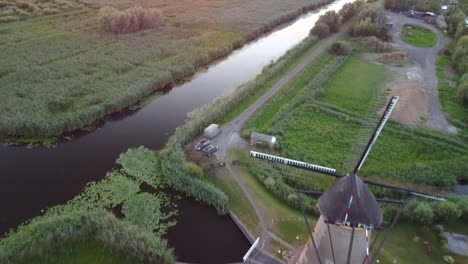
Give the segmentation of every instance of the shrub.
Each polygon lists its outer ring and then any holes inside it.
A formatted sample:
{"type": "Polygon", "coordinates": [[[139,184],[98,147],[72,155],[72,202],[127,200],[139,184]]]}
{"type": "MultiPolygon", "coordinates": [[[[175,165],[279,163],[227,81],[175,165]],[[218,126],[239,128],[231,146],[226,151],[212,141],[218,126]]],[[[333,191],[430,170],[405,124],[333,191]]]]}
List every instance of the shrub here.
{"type": "Polygon", "coordinates": [[[330,29],[328,25],[324,23],[316,23],[314,27],[311,29],[310,34],[315,36],[319,38],[323,38],[327,37],[330,33],[330,29]]]}
{"type": "Polygon", "coordinates": [[[318,23],[323,23],[327,25],[328,25],[330,32],[333,33],[338,32],[341,21],[340,16],[334,11],[327,11],[324,15],[320,16],[317,22],[318,23]]]}
{"type": "Polygon", "coordinates": [[[462,213],[460,208],[458,208],[456,204],[450,201],[445,201],[447,202],[440,202],[434,203],[433,209],[434,215],[434,219],[439,223],[446,223],[457,220],[461,215],[462,213]]]}
{"type": "Polygon", "coordinates": [[[416,222],[423,224],[430,224],[433,222],[434,218],[434,213],[431,207],[428,203],[424,202],[422,202],[417,204],[412,212],[411,219],[416,222]]]}
{"type": "Polygon", "coordinates": [[[331,45],[330,48],[330,52],[336,55],[342,56],[350,54],[351,48],[350,44],[344,41],[337,41],[331,45]]]}
{"type": "Polygon", "coordinates": [[[138,32],[139,31],[160,26],[163,24],[163,18],[162,14],[159,9],[149,8],[144,8],[140,6],[135,6],[123,11],[120,11],[113,7],[106,6],[100,9],[99,14],[99,25],[102,31],[117,34],[138,32]]]}

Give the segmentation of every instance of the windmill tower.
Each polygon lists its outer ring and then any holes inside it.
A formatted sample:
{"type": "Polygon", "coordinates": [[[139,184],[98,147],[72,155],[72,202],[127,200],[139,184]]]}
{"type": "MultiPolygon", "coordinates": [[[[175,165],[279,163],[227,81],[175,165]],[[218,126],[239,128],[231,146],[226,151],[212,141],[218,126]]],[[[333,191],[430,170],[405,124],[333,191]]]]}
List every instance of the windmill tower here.
{"type": "Polygon", "coordinates": [[[357,173],[362,166],[397,102],[399,97],[393,96],[387,105],[386,109],[365,149],[351,173],[346,175],[337,173],[335,169],[276,156],[253,151],[249,152],[251,157],[270,161],[335,177],[337,181],[323,193],[309,190],[295,190],[308,230],[310,238],[297,262],[301,264],[343,264],[355,264],[374,263],[385,241],[404,208],[412,196],[416,196],[445,201],[445,198],[429,194],[376,182],[358,177],[357,173]],[[300,194],[321,196],[316,205],[321,215],[317,222],[313,233],[310,227],[300,194]],[[399,204],[400,207],[392,222],[391,226],[387,228],[375,251],[373,251],[378,236],[382,233],[383,214],[378,202],[399,204]],[[404,193],[406,198],[403,200],[377,199],[368,188],[366,184],[377,186],[394,190],[404,193]],[[375,239],[371,242],[371,231],[379,231],[375,239]],[[374,252],[373,257],[369,254],[374,252]]]}

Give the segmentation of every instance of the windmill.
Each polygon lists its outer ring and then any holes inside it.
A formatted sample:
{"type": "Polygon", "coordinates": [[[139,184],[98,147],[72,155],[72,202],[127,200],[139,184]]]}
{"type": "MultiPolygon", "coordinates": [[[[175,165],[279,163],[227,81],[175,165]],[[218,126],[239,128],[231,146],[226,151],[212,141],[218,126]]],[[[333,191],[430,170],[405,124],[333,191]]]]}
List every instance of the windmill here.
{"type": "Polygon", "coordinates": [[[352,172],[345,175],[337,173],[335,169],[276,156],[254,151],[249,152],[251,157],[278,163],[293,167],[323,174],[337,178],[336,182],[323,193],[309,190],[295,190],[307,227],[310,239],[304,250],[299,258],[298,263],[316,263],[323,264],[334,263],[338,264],[345,263],[371,264],[375,261],[384,243],[404,208],[413,196],[418,196],[430,199],[445,201],[445,198],[439,196],[385,184],[358,177],[358,173],[386,123],[398,100],[398,96],[393,96],[387,104],[385,111],[352,172]],[[301,196],[300,194],[321,196],[316,205],[321,215],[317,222],[313,234],[309,224],[301,196]],[[390,226],[385,232],[377,247],[374,251],[374,247],[378,237],[382,233],[383,214],[378,202],[399,204],[400,206],[390,226]],[[404,200],[382,199],[377,199],[372,192],[368,189],[367,185],[373,185],[401,192],[406,195],[404,200]],[[378,232],[371,245],[369,244],[372,230],[378,232]],[[372,256],[370,252],[375,252],[372,256]]]}

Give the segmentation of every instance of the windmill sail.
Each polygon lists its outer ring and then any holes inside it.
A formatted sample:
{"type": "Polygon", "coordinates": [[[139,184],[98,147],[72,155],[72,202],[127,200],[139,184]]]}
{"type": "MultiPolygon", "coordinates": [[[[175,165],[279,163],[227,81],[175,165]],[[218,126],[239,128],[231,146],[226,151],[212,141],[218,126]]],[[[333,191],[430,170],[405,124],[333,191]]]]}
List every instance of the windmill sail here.
{"type": "Polygon", "coordinates": [[[357,174],[358,170],[359,171],[367,157],[372,147],[376,141],[393,110],[397,102],[399,97],[397,96],[392,96],[392,97],[387,106],[385,111],[380,120],[372,136],[367,145],[365,150],[358,161],[352,173],[353,174],[357,174]]]}

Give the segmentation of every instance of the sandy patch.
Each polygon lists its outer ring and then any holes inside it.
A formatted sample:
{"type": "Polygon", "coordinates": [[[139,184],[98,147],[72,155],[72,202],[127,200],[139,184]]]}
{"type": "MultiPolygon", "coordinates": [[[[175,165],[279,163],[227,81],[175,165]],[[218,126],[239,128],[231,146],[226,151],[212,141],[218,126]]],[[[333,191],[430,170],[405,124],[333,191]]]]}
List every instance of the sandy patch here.
{"type": "MultiPolygon", "coordinates": [[[[399,96],[399,99],[390,117],[393,120],[411,127],[417,127],[427,116],[428,112],[427,101],[428,99],[426,94],[418,82],[405,80],[395,80],[386,84],[386,88],[389,93],[389,96],[399,96]]],[[[382,115],[384,108],[379,110],[379,115],[382,115]]]]}

